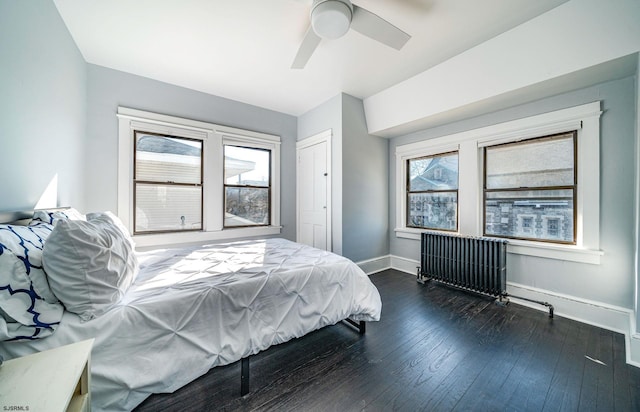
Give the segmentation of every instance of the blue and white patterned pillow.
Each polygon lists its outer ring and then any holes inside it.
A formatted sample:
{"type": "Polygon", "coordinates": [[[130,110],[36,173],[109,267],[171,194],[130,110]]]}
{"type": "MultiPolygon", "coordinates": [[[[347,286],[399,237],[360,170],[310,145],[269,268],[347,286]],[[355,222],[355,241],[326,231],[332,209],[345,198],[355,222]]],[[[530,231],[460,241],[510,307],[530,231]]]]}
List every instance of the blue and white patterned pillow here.
{"type": "Polygon", "coordinates": [[[63,219],[82,220],[86,220],[85,216],[80,213],[80,212],[73,208],[67,208],[63,209],[49,209],[35,210],[30,225],[34,225],[42,222],[47,223],[53,225],[59,220],[63,219]]]}
{"type": "Polygon", "coordinates": [[[54,332],[62,317],[64,309],[51,290],[42,265],[42,253],[45,241],[52,231],[53,226],[47,223],[35,222],[30,226],[0,225],[0,341],[5,340],[34,339],[45,337],[54,332]]]}

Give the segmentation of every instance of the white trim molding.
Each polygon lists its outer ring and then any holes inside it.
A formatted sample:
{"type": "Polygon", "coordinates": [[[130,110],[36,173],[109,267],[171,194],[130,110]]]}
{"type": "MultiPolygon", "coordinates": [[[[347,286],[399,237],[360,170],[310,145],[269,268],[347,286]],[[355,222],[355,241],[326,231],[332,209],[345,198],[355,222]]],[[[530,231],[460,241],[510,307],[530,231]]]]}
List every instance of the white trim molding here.
{"type": "Polygon", "coordinates": [[[379,257],[375,258],[356,262],[357,265],[368,275],[374,274],[391,268],[391,256],[389,255],[379,257]]]}
{"type": "MultiPolygon", "coordinates": [[[[623,334],[625,338],[626,363],[640,368],[640,334],[634,331],[635,319],[633,310],[590,300],[510,282],[507,282],[507,292],[514,295],[536,300],[546,301],[553,305],[557,315],[591,325],[623,334]]],[[[528,301],[510,297],[512,302],[535,309],[545,311],[544,307],[528,301]]]]}
{"type": "MultiPolygon", "coordinates": [[[[625,335],[626,339],[626,355],[627,363],[640,368],[640,334],[635,333],[630,335],[627,334],[625,335]]],[[[635,320],[632,321],[635,322],[635,320]]]]}
{"type": "Polygon", "coordinates": [[[600,231],[600,161],[600,118],[602,111],[598,101],[578,106],[476,129],[399,146],[396,149],[396,226],[394,230],[397,237],[418,240],[421,230],[408,228],[406,224],[406,174],[407,160],[414,158],[457,150],[459,155],[458,224],[458,234],[473,236],[482,236],[483,218],[481,214],[483,209],[482,187],[483,175],[482,151],[484,147],[576,130],[578,135],[577,166],[576,239],[576,245],[555,244],[548,242],[509,240],[509,253],[599,265],[603,253],[600,249],[599,235],[600,231]]]}
{"type": "Polygon", "coordinates": [[[417,276],[417,271],[420,266],[420,261],[399,256],[395,255],[391,255],[391,268],[395,269],[414,276],[417,276]]]}
{"type": "MultiPolygon", "coordinates": [[[[560,316],[609,330],[629,335],[629,321],[632,311],[628,309],[596,301],[586,299],[512,282],[507,282],[507,293],[530,299],[548,302],[554,306],[554,313],[560,316]]],[[[546,311],[546,307],[510,296],[509,298],[515,303],[542,311],[546,311]]]]}
{"type": "Polygon", "coordinates": [[[281,140],[278,136],[199,121],[123,107],[119,107],[117,114],[119,125],[118,148],[118,191],[117,214],[129,230],[133,234],[133,163],[134,159],[133,146],[134,131],[139,130],[201,140],[203,144],[203,154],[205,161],[203,167],[203,223],[201,231],[148,234],[134,236],[137,245],[143,248],[169,245],[251,237],[275,235],[280,234],[280,152],[281,140]],[[222,198],[223,188],[223,149],[225,144],[232,144],[271,150],[271,224],[267,226],[234,228],[223,228],[224,207],[222,198]]]}

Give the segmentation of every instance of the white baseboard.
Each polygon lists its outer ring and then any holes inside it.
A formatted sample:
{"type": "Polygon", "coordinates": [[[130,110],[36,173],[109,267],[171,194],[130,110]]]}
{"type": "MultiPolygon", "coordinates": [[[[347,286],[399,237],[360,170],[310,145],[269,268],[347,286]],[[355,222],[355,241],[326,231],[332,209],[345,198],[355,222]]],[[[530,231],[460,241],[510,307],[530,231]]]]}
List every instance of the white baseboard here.
{"type": "Polygon", "coordinates": [[[417,272],[417,267],[421,266],[419,261],[402,257],[393,255],[390,255],[391,261],[391,268],[410,274],[415,276],[417,272]]]}
{"type": "Polygon", "coordinates": [[[391,263],[390,254],[385,256],[379,257],[362,261],[355,263],[368,275],[370,275],[391,268],[391,263]]]}
{"type": "MultiPolygon", "coordinates": [[[[640,333],[636,332],[634,315],[633,310],[573,296],[550,291],[512,282],[507,282],[507,292],[517,296],[547,302],[554,306],[554,313],[560,316],[616,332],[625,334],[626,360],[629,364],[640,368],[640,333]]],[[[357,263],[368,275],[390,268],[415,276],[416,268],[420,265],[419,261],[394,255],[387,255],[357,263]]],[[[549,311],[547,307],[520,299],[509,297],[513,303],[544,311],[549,311]]]]}
{"type": "MultiPolygon", "coordinates": [[[[632,335],[633,310],[629,309],[568,295],[511,282],[507,282],[507,292],[514,295],[550,303],[554,306],[554,313],[559,316],[623,334],[625,337],[626,363],[640,368],[640,335],[632,335]]],[[[547,307],[510,296],[511,302],[542,311],[548,311],[547,307]]]]}
{"type": "Polygon", "coordinates": [[[638,333],[636,320],[637,320],[635,313],[632,312],[630,319],[630,333],[626,335],[626,358],[628,363],[637,367],[640,367],[640,334],[638,333]]]}
{"type": "MultiPolygon", "coordinates": [[[[507,282],[507,292],[514,295],[536,300],[548,302],[554,306],[554,312],[560,316],[623,334],[629,337],[632,312],[632,310],[607,304],[601,302],[593,301],[555,292],[545,290],[511,282],[507,282]]],[[[545,307],[532,302],[518,299],[514,297],[509,297],[513,302],[522,305],[541,310],[547,310],[545,307]]]]}
{"type": "Polygon", "coordinates": [[[635,366],[640,368],[640,334],[635,334],[630,336],[626,334],[626,359],[628,364],[635,366]]]}

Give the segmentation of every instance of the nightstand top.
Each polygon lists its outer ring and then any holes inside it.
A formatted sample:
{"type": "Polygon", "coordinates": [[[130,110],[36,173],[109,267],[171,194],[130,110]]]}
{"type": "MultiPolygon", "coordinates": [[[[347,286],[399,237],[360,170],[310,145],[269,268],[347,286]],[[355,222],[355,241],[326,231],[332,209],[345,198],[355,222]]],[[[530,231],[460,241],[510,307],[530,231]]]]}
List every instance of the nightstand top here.
{"type": "Polygon", "coordinates": [[[25,411],[66,411],[72,397],[78,386],[82,373],[89,364],[91,350],[94,340],[91,339],[6,361],[0,367],[0,405],[4,410],[25,411]]]}

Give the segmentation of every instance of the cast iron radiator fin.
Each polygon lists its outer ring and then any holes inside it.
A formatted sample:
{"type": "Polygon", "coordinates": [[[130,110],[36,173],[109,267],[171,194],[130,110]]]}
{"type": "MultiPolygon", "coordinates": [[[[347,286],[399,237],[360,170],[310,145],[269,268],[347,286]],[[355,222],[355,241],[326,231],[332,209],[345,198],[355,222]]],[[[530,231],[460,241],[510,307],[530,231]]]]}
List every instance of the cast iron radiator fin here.
{"type": "Polygon", "coordinates": [[[507,293],[506,287],[507,261],[507,241],[498,239],[479,237],[472,237],[429,232],[422,232],[421,237],[421,265],[418,269],[417,279],[421,284],[431,279],[452,286],[484,295],[497,298],[500,303],[507,303],[509,296],[543,305],[549,308],[549,316],[553,318],[553,306],[549,303],[511,295],[507,293]]]}

